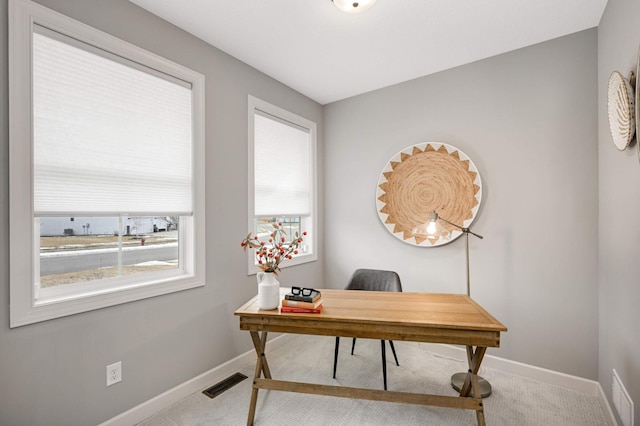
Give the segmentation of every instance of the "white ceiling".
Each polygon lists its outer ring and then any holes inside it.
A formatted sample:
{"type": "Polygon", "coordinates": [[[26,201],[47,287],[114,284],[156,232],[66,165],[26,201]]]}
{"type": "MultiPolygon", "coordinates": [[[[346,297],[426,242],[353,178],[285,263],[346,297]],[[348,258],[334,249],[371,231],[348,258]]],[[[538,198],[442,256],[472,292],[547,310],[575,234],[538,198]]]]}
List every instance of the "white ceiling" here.
{"type": "Polygon", "coordinates": [[[608,0],[379,0],[367,11],[361,14],[349,14],[339,11],[330,0],[129,0],[322,104],[328,103],[576,32],[597,26],[608,0]]]}

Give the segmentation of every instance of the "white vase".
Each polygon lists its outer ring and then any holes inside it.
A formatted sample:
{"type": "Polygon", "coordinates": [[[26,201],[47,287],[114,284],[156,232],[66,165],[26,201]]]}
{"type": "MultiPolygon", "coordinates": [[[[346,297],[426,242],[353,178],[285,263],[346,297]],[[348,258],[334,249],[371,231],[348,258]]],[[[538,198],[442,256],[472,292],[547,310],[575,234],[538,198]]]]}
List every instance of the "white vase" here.
{"type": "Polygon", "coordinates": [[[263,271],[257,273],[258,291],[258,305],[260,309],[269,310],[277,309],[280,302],[280,284],[273,272],[261,272],[263,271]]]}

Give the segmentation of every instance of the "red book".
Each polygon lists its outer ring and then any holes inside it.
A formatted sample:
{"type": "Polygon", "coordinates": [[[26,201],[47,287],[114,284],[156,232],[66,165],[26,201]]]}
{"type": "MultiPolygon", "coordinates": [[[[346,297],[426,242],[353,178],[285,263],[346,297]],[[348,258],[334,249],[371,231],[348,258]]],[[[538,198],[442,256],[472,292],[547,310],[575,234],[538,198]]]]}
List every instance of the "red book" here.
{"type": "Polygon", "coordinates": [[[309,314],[316,313],[321,313],[322,309],[322,305],[319,305],[316,309],[312,309],[296,307],[288,306],[283,306],[280,308],[280,312],[283,313],[311,313],[309,314]]]}
{"type": "Polygon", "coordinates": [[[318,299],[317,301],[313,302],[308,302],[289,300],[285,299],[283,300],[282,301],[282,306],[285,307],[293,307],[311,309],[316,309],[321,305],[322,301],[322,299],[318,299]]]}

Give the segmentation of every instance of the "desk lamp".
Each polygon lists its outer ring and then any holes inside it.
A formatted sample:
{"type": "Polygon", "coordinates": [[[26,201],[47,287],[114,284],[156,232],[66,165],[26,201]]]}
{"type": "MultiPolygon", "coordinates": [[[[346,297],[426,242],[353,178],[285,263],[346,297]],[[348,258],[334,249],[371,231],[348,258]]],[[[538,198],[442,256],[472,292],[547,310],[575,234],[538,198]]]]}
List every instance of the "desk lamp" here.
{"type": "MultiPolygon", "coordinates": [[[[469,256],[469,234],[483,240],[482,236],[471,231],[468,227],[464,227],[451,222],[444,218],[438,215],[437,211],[432,211],[429,215],[429,220],[427,223],[420,225],[413,229],[413,235],[424,237],[430,240],[437,240],[442,237],[448,240],[452,233],[438,222],[442,221],[460,230],[465,236],[466,273],[467,287],[467,294],[470,298],[470,279],[469,256]]],[[[452,374],[451,381],[452,387],[460,393],[468,373],[466,372],[452,374]]],[[[491,394],[491,384],[483,378],[478,376],[481,395],[483,399],[491,394]]]]}

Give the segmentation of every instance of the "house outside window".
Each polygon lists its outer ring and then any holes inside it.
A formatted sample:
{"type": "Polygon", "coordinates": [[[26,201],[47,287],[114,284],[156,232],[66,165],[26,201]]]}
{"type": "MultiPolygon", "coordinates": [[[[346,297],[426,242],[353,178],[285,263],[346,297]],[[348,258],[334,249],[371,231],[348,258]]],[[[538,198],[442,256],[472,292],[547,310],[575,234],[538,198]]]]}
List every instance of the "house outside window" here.
{"type": "MultiPolygon", "coordinates": [[[[249,165],[249,228],[260,241],[268,242],[269,235],[274,229],[273,225],[279,223],[289,239],[306,231],[307,235],[299,249],[299,253],[292,260],[282,264],[282,268],[317,260],[317,243],[316,222],[317,212],[316,189],[316,123],[249,95],[249,165]]],[[[248,256],[248,274],[253,274],[259,271],[254,256],[248,256]]]]}
{"type": "Polygon", "coordinates": [[[27,0],[9,0],[10,140],[10,273],[11,327],[18,326],[204,285],[204,77],[200,74],[27,0]]]}

